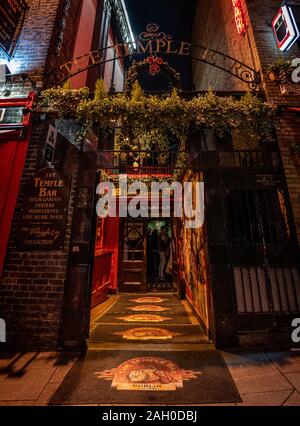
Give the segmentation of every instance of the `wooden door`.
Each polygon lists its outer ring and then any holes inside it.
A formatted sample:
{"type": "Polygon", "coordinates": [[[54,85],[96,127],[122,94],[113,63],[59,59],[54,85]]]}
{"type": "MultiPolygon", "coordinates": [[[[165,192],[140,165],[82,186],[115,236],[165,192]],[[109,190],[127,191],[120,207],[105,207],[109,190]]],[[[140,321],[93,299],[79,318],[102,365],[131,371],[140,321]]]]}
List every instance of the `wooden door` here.
{"type": "Polygon", "coordinates": [[[121,224],[120,245],[119,291],[126,292],[141,292],[146,291],[147,284],[146,247],[146,222],[141,219],[124,219],[121,224]]]}

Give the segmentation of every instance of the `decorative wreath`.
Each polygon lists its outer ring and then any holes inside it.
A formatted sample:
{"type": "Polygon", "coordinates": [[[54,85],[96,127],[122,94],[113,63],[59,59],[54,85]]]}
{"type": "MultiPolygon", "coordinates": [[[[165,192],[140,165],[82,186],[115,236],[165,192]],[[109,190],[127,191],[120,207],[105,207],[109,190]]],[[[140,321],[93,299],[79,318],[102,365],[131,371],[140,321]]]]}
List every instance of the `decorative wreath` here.
{"type": "Polygon", "coordinates": [[[140,72],[144,69],[148,69],[150,75],[156,75],[161,73],[166,76],[169,80],[170,84],[170,88],[175,88],[179,89],[181,81],[180,80],[180,74],[176,72],[176,70],[171,67],[168,62],[163,61],[163,59],[159,57],[154,56],[150,56],[142,61],[133,61],[132,66],[128,70],[126,74],[125,92],[128,96],[131,92],[134,84],[138,79],[140,72]]]}

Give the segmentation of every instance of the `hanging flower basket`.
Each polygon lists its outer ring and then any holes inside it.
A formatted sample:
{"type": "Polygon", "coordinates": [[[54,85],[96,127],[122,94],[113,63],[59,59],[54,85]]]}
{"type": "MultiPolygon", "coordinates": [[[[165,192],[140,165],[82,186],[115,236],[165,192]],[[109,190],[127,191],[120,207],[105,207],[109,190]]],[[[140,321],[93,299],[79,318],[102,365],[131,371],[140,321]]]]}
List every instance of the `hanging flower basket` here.
{"type": "Polygon", "coordinates": [[[277,73],[273,70],[271,70],[267,73],[267,77],[268,77],[270,81],[274,82],[278,81],[279,77],[277,73]]]}
{"type": "Polygon", "coordinates": [[[281,84],[287,83],[291,74],[293,70],[293,68],[291,64],[293,62],[290,60],[284,60],[280,58],[276,63],[271,64],[267,67],[266,74],[269,80],[273,82],[275,82],[281,84]]]}

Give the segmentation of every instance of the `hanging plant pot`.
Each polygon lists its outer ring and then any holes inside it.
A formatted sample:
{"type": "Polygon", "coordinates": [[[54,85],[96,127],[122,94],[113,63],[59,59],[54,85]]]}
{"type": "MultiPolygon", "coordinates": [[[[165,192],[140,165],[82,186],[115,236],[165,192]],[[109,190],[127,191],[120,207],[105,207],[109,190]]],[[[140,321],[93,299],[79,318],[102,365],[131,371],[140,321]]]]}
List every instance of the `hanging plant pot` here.
{"type": "Polygon", "coordinates": [[[293,70],[293,68],[291,64],[291,60],[284,60],[280,57],[275,63],[271,64],[267,67],[266,74],[270,81],[282,84],[286,83],[289,79],[290,75],[293,70]]]}
{"type": "Polygon", "coordinates": [[[279,80],[279,76],[276,72],[272,70],[273,71],[269,71],[267,74],[268,77],[270,81],[275,82],[279,80]]]}

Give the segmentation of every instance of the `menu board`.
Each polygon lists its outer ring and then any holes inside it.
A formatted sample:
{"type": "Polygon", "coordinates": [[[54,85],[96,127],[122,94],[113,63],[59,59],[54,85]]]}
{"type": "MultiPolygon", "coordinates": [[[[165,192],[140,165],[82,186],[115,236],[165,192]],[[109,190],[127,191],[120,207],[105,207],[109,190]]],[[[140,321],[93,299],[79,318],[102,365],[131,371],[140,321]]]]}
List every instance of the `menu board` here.
{"type": "Polygon", "coordinates": [[[25,200],[17,232],[17,248],[22,251],[33,250],[59,250],[63,249],[69,202],[72,177],[61,176],[53,169],[47,168],[40,171],[29,181],[25,191],[25,200]]]}
{"type": "Polygon", "coordinates": [[[3,48],[5,52],[9,54],[10,52],[16,31],[21,20],[27,7],[26,1],[22,0],[0,0],[0,46],[3,48]]]}

